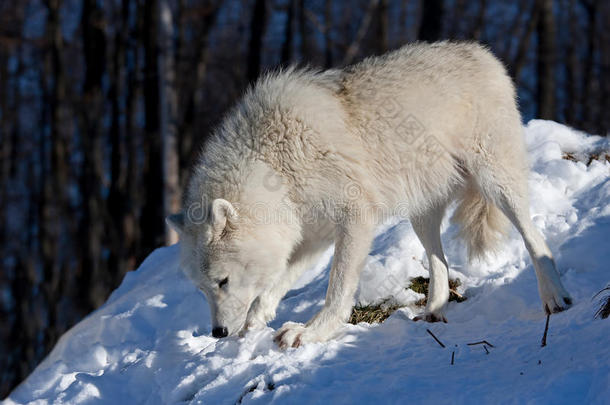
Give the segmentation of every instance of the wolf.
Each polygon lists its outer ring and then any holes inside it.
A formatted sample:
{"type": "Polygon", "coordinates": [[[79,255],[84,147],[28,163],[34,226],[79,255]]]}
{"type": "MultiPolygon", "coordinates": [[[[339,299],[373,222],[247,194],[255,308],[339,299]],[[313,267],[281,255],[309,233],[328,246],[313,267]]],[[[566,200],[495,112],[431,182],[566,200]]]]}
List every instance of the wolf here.
{"type": "Polygon", "coordinates": [[[425,249],[429,261],[430,285],[426,311],[415,320],[446,321],[444,310],[449,295],[447,262],[441,245],[440,226],[447,206],[457,200],[453,220],[461,226],[460,234],[473,258],[496,249],[509,221],[521,235],[533,263],[543,308],[549,314],[567,309],[573,301],[561,282],[551,251],[530,219],[527,184],[528,164],[514,86],[501,62],[486,48],[473,42],[415,43],[344,68],[325,71],[291,68],[267,74],[253,85],[213,131],[194,166],[184,194],[182,212],[168,217],[168,222],[180,235],[181,268],[206,296],[211,310],[212,336],[220,338],[262,327],[274,318],[279,302],[299,277],[334,243],[334,253],[324,307],[305,324],[286,322],[276,333],[274,339],[281,349],[331,339],[350,314],[363,266],[379,223],[391,215],[408,219],[425,249]]]}

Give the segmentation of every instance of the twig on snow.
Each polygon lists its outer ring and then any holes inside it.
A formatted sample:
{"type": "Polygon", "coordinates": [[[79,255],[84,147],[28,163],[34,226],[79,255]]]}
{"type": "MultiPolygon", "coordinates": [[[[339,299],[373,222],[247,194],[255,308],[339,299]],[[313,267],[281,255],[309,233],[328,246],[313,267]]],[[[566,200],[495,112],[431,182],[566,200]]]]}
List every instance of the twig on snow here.
{"type": "Polygon", "coordinates": [[[432,332],[428,329],[426,329],[427,331],[435,340],[441,347],[445,348],[445,346],[432,332]]]}
{"type": "Polygon", "coordinates": [[[455,353],[456,352],[452,351],[451,361],[451,365],[454,365],[454,357],[455,353]]]}
{"type": "MultiPolygon", "coordinates": [[[[600,300],[600,308],[595,312],[594,318],[602,317],[600,319],[607,319],[610,315],[610,293],[600,300]]],[[[610,286],[608,286],[601,290],[591,298],[594,299],[602,293],[606,291],[610,291],[610,286]]]]}
{"type": "Polygon", "coordinates": [[[465,298],[462,294],[458,293],[456,289],[450,289],[449,291],[455,295],[460,299],[466,300],[465,299],[465,298]]]}
{"type": "Polygon", "coordinates": [[[486,345],[493,348],[494,347],[496,347],[487,341],[485,340],[480,341],[471,343],[467,343],[467,345],[472,346],[481,344],[486,345]]]}
{"type": "Polygon", "coordinates": [[[544,332],[541,343],[541,347],[545,347],[547,343],[546,341],[547,339],[547,335],[549,326],[550,314],[547,314],[546,322],[544,332]]]}

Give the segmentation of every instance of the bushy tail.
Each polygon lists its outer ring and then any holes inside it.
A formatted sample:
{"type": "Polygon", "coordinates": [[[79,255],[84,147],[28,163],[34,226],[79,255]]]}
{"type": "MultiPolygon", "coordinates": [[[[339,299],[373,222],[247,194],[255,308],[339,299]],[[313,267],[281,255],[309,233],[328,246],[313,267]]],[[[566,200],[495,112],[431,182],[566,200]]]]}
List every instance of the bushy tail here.
{"type": "Polygon", "coordinates": [[[497,206],[483,196],[474,184],[470,184],[465,191],[451,220],[461,225],[461,229],[459,235],[465,242],[467,247],[469,260],[480,257],[484,257],[487,253],[495,250],[506,235],[509,222],[497,206]]]}

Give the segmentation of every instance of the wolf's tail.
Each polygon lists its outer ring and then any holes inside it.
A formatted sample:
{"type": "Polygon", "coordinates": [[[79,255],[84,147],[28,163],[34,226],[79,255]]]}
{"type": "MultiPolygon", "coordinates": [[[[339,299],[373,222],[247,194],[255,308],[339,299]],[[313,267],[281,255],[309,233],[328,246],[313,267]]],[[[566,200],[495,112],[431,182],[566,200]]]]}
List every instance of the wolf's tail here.
{"type": "Polygon", "coordinates": [[[470,182],[460,200],[457,208],[451,220],[461,225],[461,229],[459,235],[465,242],[467,247],[469,260],[486,255],[485,254],[496,249],[498,245],[506,235],[509,222],[497,206],[483,196],[474,183],[470,182]]]}

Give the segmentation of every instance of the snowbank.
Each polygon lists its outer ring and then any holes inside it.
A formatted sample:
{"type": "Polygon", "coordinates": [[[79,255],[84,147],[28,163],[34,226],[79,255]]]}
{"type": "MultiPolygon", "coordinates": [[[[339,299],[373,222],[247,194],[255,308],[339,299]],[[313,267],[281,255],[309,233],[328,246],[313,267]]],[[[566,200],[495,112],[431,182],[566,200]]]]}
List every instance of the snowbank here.
{"type": "MultiPolygon", "coordinates": [[[[240,338],[217,339],[210,337],[210,320],[205,298],[179,272],[176,246],[156,250],[135,272],[130,272],[105,305],[68,331],[41,365],[11,395],[4,403],[110,403],[114,404],[203,403],[207,404],[328,403],[476,403],[480,401],[499,403],[610,403],[610,320],[593,319],[598,303],[590,298],[610,281],[608,270],[610,261],[610,162],[587,161],[591,152],[610,149],[607,139],[585,135],[553,122],[534,120],[525,127],[532,168],[530,180],[531,214],[556,256],[563,279],[576,304],[568,311],[551,317],[547,347],[539,347],[545,319],[538,296],[534,273],[522,242],[514,231],[502,252],[487,261],[467,264],[463,248],[453,238],[456,230],[446,222],[443,235],[452,276],[461,278],[467,302],[450,305],[447,312],[449,324],[428,324],[408,321],[419,309],[412,306],[401,309],[380,325],[346,325],[336,340],[280,352],[272,342],[273,330],[287,320],[306,321],[323,304],[332,252],[305,275],[281,303],[276,320],[266,329],[240,338]],[[482,346],[466,344],[485,339],[494,345],[487,354],[482,346]],[[441,348],[426,331],[428,327],[447,347],[441,348]],[[566,152],[579,161],[561,159],[566,152]]],[[[421,297],[396,286],[407,286],[412,276],[427,275],[425,254],[408,223],[391,223],[384,226],[376,239],[363,275],[367,285],[358,292],[358,300],[366,305],[389,297],[408,305],[421,297]]]]}

